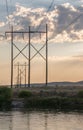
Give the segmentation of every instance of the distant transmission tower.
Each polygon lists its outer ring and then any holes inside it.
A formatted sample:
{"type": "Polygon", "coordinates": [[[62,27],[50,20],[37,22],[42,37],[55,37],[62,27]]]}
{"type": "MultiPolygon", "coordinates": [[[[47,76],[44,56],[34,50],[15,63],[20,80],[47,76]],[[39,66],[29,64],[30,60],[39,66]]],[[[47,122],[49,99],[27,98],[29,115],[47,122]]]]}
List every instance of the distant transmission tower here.
{"type": "Polygon", "coordinates": [[[17,67],[17,75],[16,80],[17,78],[17,82],[16,86],[19,87],[20,86],[21,88],[21,86],[22,81],[21,83],[23,77],[24,80],[24,84],[23,84],[26,88],[27,82],[27,75],[26,77],[27,73],[26,75],[27,71],[27,68],[26,67],[28,66],[26,62],[24,64],[20,64],[19,62],[15,65],[13,65],[17,67]]]}
{"type": "MultiPolygon", "coordinates": [[[[11,88],[13,88],[14,74],[13,75],[14,71],[14,62],[17,57],[21,54],[27,59],[28,63],[28,87],[30,87],[31,72],[31,60],[38,54],[45,60],[46,66],[45,64],[46,71],[45,82],[47,87],[48,79],[48,28],[46,23],[46,27],[45,31],[33,31],[31,30],[31,26],[29,26],[29,31],[13,31],[13,26],[11,27],[11,31],[4,32],[7,34],[11,34],[11,88]],[[45,39],[45,45],[44,45],[38,50],[35,46],[31,44],[31,34],[46,34],[45,37],[46,41],[45,39]],[[14,42],[14,34],[24,34],[22,35],[26,34],[30,34],[27,36],[29,36],[29,40],[27,44],[28,45],[24,45],[26,46],[20,50],[18,46],[17,48],[17,46],[14,42]],[[28,56],[26,56],[23,52],[23,51],[27,46],[28,48],[28,56]],[[33,48],[36,52],[32,58],[31,55],[31,47],[33,47],[33,48]],[[45,53],[46,51],[45,56],[45,58],[40,52],[44,47],[45,49],[45,53]],[[14,55],[14,47],[18,50],[18,54],[15,56],[14,55]]],[[[19,66],[18,67],[19,69],[19,66]]]]}

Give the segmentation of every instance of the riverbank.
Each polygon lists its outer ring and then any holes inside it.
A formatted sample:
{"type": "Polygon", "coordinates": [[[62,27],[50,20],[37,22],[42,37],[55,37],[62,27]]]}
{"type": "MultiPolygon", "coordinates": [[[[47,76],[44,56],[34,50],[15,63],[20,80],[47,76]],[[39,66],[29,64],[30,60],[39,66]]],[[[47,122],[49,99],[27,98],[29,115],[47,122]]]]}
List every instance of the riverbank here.
{"type": "Polygon", "coordinates": [[[37,108],[48,109],[46,108],[51,109],[66,110],[83,110],[83,99],[79,98],[75,98],[65,97],[66,98],[60,97],[51,97],[53,98],[49,97],[51,98],[47,97],[49,98],[34,98],[26,99],[24,100],[24,104],[25,108],[37,108]]]}
{"type": "Polygon", "coordinates": [[[76,87],[75,89],[75,87],[71,89],[66,87],[64,89],[63,86],[60,90],[60,87],[56,89],[53,87],[40,87],[42,88],[34,87],[36,88],[30,87],[32,88],[15,88],[11,89],[7,88],[1,88],[0,91],[0,109],[4,109],[19,108],[30,108],[47,109],[51,109],[68,110],[83,110],[83,93],[82,86],[80,89],[76,87]]]}
{"type": "Polygon", "coordinates": [[[56,87],[37,87],[23,88],[19,88],[21,89],[17,88],[13,89],[13,95],[15,98],[13,101],[13,106],[15,102],[16,106],[21,106],[22,108],[22,104],[24,108],[33,108],[46,109],[50,108],[48,109],[57,109],[61,110],[65,109],[64,110],[68,109],[73,110],[77,109],[78,110],[83,110],[83,88],[82,86],[78,87],[77,86],[75,87],[76,86],[71,87],[63,86],[65,87],[58,86],[60,87],[54,86],[56,87]],[[22,93],[20,94],[22,94],[18,99],[18,96],[20,92],[24,92],[22,93]],[[27,94],[26,92],[28,92],[28,96],[27,94]],[[18,101],[15,101],[16,100],[18,101]]]}

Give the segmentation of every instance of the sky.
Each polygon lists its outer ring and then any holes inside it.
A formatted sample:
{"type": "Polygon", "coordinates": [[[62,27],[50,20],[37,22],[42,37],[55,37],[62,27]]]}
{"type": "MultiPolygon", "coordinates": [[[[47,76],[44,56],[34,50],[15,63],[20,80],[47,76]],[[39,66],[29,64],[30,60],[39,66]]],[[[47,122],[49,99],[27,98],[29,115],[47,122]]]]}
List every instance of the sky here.
{"type": "MultiPolygon", "coordinates": [[[[38,0],[34,1],[28,0],[0,0],[0,84],[10,84],[10,65],[11,55],[11,35],[9,34],[8,33],[5,37],[5,32],[7,31],[11,31],[11,25],[15,31],[28,31],[29,27],[30,26],[31,26],[31,30],[41,30],[45,31],[45,26],[47,23],[48,27],[48,80],[49,82],[62,81],[74,81],[72,82],[83,80],[83,75],[82,77],[83,69],[83,0],[43,0],[45,1],[38,0]]],[[[34,83],[45,82],[45,61],[38,54],[36,57],[32,59],[31,64],[31,83],[34,83]]],[[[19,47],[20,51],[28,42],[28,37],[26,33],[25,35],[19,34],[15,34],[14,37],[14,41],[15,45],[19,47]]],[[[45,43],[45,34],[40,35],[36,34],[35,35],[31,35],[31,43],[38,49],[40,49],[45,43]]],[[[15,65],[19,62],[21,63],[19,64],[23,64],[27,61],[26,60],[23,56],[19,56],[14,62],[14,65],[15,65]]],[[[15,66],[14,67],[14,83],[16,83],[17,79],[17,67],[15,66]]],[[[31,57],[34,57],[33,56],[36,52],[32,47],[31,49],[31,57]]],[[[15,57],[18,53],[17,49],[14,48],[14,55],[15,57]]],[[[28,55],[28,51],[27,48],[22,52],[26,55],[28,55]]],[[[45,47],[41,52],[42,55],[45,56],[45,47]]],[[[25,68],[20,68],[23,69],[25,68]]]]}

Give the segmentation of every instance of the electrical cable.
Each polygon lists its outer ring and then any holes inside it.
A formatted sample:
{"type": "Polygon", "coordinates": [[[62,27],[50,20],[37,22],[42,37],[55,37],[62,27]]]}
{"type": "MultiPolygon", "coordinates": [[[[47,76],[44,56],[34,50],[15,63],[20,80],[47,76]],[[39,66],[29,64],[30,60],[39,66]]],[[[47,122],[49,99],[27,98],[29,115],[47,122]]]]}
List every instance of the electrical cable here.
{"type": "MultiPolygon", "coordinates": [[[[79,15],[70,23],[61,31],[57,34],[61,34],[64,30],[66,30],[79,19],[83,14],[82,12],[80,15],[79,15]]],[[[52,0],[52,1],[48,9],[47,10],[48,13],[53,5],[54,1],[54,0],[52,0]]],[[[38,28],[39,29],[41,25],[41,23],[38,28]]],[[[76,8],[79,9],[81,7],[76,8]]],[[[47,13],[46,15],[43,17],[46,17],[47,13]]],[[[57,8],[58,8],[58,7],[57,6],[57,8]]]]}
{"type": "MultiPolygon", "coordinates": [[[[54,3],[55,0],[52,0],[46,12],[46,15],[43,16],[46,17],[48,12],[49,12],[54,3]]],[[[40,24],[37,29],[38,31],[40,29],[41,25],[42,24],[40,24]]],[[[44,20],[43,18],[42,22],[44,20]]]]}
{"type": "Polygon", "coordinates": [[[51,4],[50,5],[47,10],[47,12],[50,11],[50,10],[53,5],[55,0],[52,0],[51,4]]]}
{"type": "Polygon", "coordinates": [[[78,16],[70,23],[62,30],[56,35],[58,35],[63,33],[63,31],[65,31],[78,20],[83,14],[81,14],[78,16]]]}
{"type": "Polygon", "coordinates": [[[9,9],[8,0],[5,0],[6,4],[6,11],[8,19],[9,29],[11,26],[11,24],[9,18],[10,20],[9,15],[9,9]]]}

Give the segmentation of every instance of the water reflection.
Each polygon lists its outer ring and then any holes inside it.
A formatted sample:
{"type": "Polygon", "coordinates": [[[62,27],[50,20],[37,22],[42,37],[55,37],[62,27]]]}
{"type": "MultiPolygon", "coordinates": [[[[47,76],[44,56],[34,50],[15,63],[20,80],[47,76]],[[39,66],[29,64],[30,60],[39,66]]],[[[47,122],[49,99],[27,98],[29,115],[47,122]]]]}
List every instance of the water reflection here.
{"type": "Polygon", "coordinates": [[[48,115],[46,111],[45,116],[45,130],[47,130],[48,121],[47,118],[48,120],[48,115]]]}
{"type": "Polygon", "coordinates": [[[11,113],[8,117],[10,118],[9,126],[9,130],[12,130],[13,126],[13,121],[12,123],[13,119],[12,121],[13,116],[12,115],[12,111],[11,113]]]}
{"type": "Polygon", "coordinates": [[[2,112],[0,114],[0,130],[11,130],[10,126],[11,127],[12,127],[11,124],[12,124],[11,121],[11,117],[12,117],[10,113],[6,113],[2,112]]]}
{"type": "Polygon", "coordinates": [[[28,111],[27,113],[27,126],[28,130],[30,130],[30,115],[28,111]]]}
{"type": "Polygon", "coordinates": [[[41,112],[35,111],[22,112],[18,111],[15,111],[11,112],[0,112],[0,130],[83,130],[83,114],[77,113],[59,113],[44,111],[41,112]]]}

